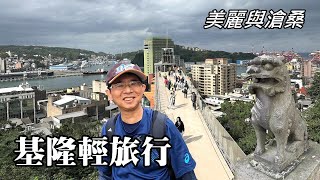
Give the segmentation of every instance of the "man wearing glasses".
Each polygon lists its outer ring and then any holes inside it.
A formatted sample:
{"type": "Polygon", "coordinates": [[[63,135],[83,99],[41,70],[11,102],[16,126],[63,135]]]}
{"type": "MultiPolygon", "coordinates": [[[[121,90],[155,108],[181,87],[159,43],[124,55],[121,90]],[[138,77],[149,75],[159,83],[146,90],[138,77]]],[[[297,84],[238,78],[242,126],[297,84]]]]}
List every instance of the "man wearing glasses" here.
{"type": "MultiPolygon", "coordinates": [[[[119,107],[120,113],[115,122],[113,135],[119,137],[123,140],[124,136],[138,138],[146,135],[150,135],[150,130],[152,123],[152,119],[154,111],[151,109],[142,107],[141,102],[146,87],[143,83],[147,78],[138,66],[125,61],[123,61],[118,63],[111,68],[107,75],[106,81],[108,89],[106,90],[109,100],[111,100],[119,107]]],[[[196,178],[194,171],[196,164],[189,151],[180,133],[170,119],[166,117],[165,122],[165,136],[169,138],[169,144],[172,146],[167,150],[167,155],[170,162],[170,166],[159,166],[156,159],[152,159],[150,166],[144,166],[144,158],[136,164],[130,163],[124,166],[115,166],[114,164],[111,166],[99,166],[99,179],[128,179],[132,180],[139,179],[153,179],[160,180],[173,179],[170,176],[172,170],[176,179],[191,180],[195,180],[196,178]]],[[[105,123],[102,129],[102,135],[107,137],[107,131],[110,130],[105,123]]],[[[156,158],[160,158],[159,154],[156,158]]]]}

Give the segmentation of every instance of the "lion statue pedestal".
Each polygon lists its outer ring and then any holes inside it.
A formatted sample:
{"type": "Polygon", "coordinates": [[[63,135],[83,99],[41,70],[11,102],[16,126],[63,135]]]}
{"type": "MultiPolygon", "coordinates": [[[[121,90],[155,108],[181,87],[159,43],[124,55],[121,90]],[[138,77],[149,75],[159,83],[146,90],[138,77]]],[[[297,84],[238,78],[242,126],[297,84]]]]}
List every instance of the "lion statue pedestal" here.
{"type": "MultiPolygon", "coordinates": [[[[301,156],[290,165],[280,172],[273,171],[272,169],[267,169],[271,166],[265,165],[268,163],[256,161],[253,154],[248,155],[245,159],[237,162],[235,166],[235,173],[234,171],[235,180],[272,180],[276,179],[295,180],[320,180],[320,145],[314,142],[309,141],[309,147],[308,151],[304,152],[301,156]]],[[[268,154],[269,150],[268,146],[266,146],[267,150],[266,151],[268,154]]]]}

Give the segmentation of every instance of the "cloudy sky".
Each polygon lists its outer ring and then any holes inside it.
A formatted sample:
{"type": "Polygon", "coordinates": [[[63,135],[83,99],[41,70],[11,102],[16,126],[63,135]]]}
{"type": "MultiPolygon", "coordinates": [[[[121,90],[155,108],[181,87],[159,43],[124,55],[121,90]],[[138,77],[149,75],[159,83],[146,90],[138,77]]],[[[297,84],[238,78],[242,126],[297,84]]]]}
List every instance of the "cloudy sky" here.
{"type": "Polygon", "coordinates": [[[280,50],[293,50],[297,52],[308,52],[320,49],[320,0],[291,0],[287,1],[279,0],[226,0],[222,1],[214,0],[159,0],[155,1],[147,0],[33,0],[0,0],[0,44],[5,45],[11,44],[20,45],[39,45],[78,48],[111,53],[127,52],[142,49],[144,39],[151,36],[166,36],[167,32],[169,36],[176,44],[213,50],[220,50],[232,52],[251,52],[252,48],[256,51],[261,51],[263,46],[269,51],[280,50]],[[214,9],[220,10],[241,9],[251,10],[256,9],[277,11],[281,9],[288,13],[293,9],[306,9],[305,23],[302,29],[265,29],[261,30],[254,27],[239,30],[221,29],[215,28],[203,29],[208,12],[214,9]]]}

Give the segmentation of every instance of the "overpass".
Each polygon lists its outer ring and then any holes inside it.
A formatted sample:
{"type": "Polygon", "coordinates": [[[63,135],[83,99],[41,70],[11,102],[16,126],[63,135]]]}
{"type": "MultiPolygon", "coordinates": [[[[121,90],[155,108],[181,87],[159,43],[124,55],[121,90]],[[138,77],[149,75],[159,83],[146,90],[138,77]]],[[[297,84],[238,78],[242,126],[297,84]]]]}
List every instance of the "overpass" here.
{"type": "MultiPolygon", "coordinates": [[[[206,105],[201,97],[186,75],[185,77],[186,78],[190,87],[187,98],[186,99],[181,91],[177,89],[175,107],[171,109],[168,108],[169,102],[169,97],[170,93],[168,89],[165,85],[163,75],[167,75],[167,72],[155,72],[155,84],[153,88],[155,90],[154,95],[154,108],[168,115],[169,118],[175,122],[176,118],[180,116],[185,125],[185,132],[183,137],[191,153],[197,164],[195,170],[196,175],[199,180],[227,180],[234,179],[234,164],[239,160],[245,157],[245,154],[237,144],[223,127],[216,119],[210,109],[206,105]],[[191,99],[191,91],[196,92],[197,96],[197,110],[193,110],[191,99]]],[[[173,83],[174,82],[173,77],[169,77],[173,83]]]]}

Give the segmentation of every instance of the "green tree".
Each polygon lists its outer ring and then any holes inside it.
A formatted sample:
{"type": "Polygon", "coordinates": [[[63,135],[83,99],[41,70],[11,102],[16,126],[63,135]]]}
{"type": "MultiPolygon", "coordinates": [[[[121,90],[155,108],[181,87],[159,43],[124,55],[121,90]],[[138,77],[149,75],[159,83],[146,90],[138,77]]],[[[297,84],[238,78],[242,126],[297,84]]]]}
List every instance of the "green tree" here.
{"type": "Polygon", "coordinates": [[[247,154],[250,154],[254,149],[256,144],[255,133],[253,128],[250,122],[246,122],[245,119],[249,118],[251,114],[251,108],[253,107],[253,103],[245,102],[241,101],[237,101],[233,103],[229,102],[224,102],[221,106],[221,111],[225,114],[220,117],[217,118],[222,125],[229,133],[232,137],[238,144],[243,151],[247,154]]]}
{"type": "MultiPolygon", "coordinates": [[[[81,166],[82,161],[75,158],[77,166],[73,167],[57,167],[54,165],[51,167],[42,166],[40,167],[29,167],[15,166],[15,165],[13,160],[19,155],[13,151],[20,149],[19,148],[18,143],[14,142],[19,136],[21,131],[17,128],[6,131],[0,130],[0,175],[0,179],[9,180],[13,179],[16,180],[24,180],[28,179],[32,180],[37,179],[51,179],[55,180],[66,179],[97,179],[97,171],[95,167],[91,166],[85,167],[81,166]]],[[[79,119],[80,123],[69,123],[63,126],[59,129],[55,131],[53,136],[57,137],[62,135],[72,137],[78,140],[82,138],[84,135],[92,137],[98,137],[101,131],[100,129],[102,125],[99,121],[95,121],[88,119],[82,118],[84,119],[79,119]]],[[[39,148],[46,149],[46,144],[39,144],[39,148]]],[[[46,159],[44,158],[42,163],[46,164],[46,159]]],[[[75,152],[75,157],[78,157],[77,152],[75,152]]]]}
{"type": "Polygon", "coordinates": [[[132,61],[132,63],[136,64],[141,67],[145,66],[144,65],[144,56],[143,52],[138,52],[140,53],[137,53],[134,57],[132,61]]]}
{"type": "Polygon", "coordinates": [[[83,118],[79,119],[76,119],[77,123],[66,123],[62,125],[59,129],[54,129],[56,130],[52,133],[57,136],[63,135],[66,136],[70,136],[76,139],[79,139],[83,137],[81,136],[85,136],[96,137],[100,135],[100,127],[103,125],[98,121],[92,119],[83,118]]]}
{"type": "Polygon", "coordinates": [[[53,58],[59,57],[66,58],[69,60],[75,60],[81,58],[85,59],[89,57],[91,55],[98,55],[102,53],[94,53],[96,52],[80,49],[66,48],[60,47],[56,47],[36,46],[25,46],[5,45],[0,45],[0,57],[5,56],[3,57],[7,56],[5,52],[10,51],[13,53],[11,54],[16,54],[20,57],[25,56],[26,59],[30,58],[33,59],[37,58],[32,55],[40,55],[39,58],[42,56],[44,57],[49,55],[50,53],[53,58]]]}
{"type": "Polygon", "coordinates": [[[0,58],[6,59],[5,58],[9,57],[9,55],[8,54],[4,52],[0,52],[0,58]]]}
{"type": "MultiPolygon", "coordinates": [[[[175,55],[180,55],[181,59],[184,59],[185,62],[191,62],[189,61],[196,62],[203,62],[205,59],[210,58],[227,58],[234,61],[238,60],[245,60],[252,59],[257,56],[251,53],[245,53],[239,52],[231,53],[223,51],[213,51],[209,50],[203,51],[196,51],[185,49],[181,46],[179,45],[175,45],[174,49],[175,55]]],[[[126,58],[130,59],[134,63],[140,65],[138,66],[143,66],[144,57],[143,54],[143,50],[138,50],[140,51],[128,52],[120,54],[116,54],[116,59],[121,59],[126,58]]]]}
{"type": "Polygon", "coordinates": [[[320,100],[316,101],[314,105],[307,110],[303,112],[303,116],[305,120],[306,118],[307,123],[309,139],[310,139],[316,142],[320,143],[320,106],[320,100]]]}
{"type": "Polygon", "coordinates": [[[315,100],[320,98],[320,73],[318,72],[314,75],[312,85],[308,90],[308,94],[310,95],[311,99],[315,100]]]}
{"type": "Polygon", "coordinates": [[[0,131],[0,155],[1,153],[0,160],[0,175],[1,179],[12,179],[19,180],[32,179],[36,177],[37,175],[41,174],[33,167],[23,167],[19,166],[19,167],[15,166],[14,162],[13,160],[19,155],[14,152],[14,151],[18,149],[18,145],[15,141],[19,136],[20,134],[18,129],[13,129],[5,131],[0,131]]]}

